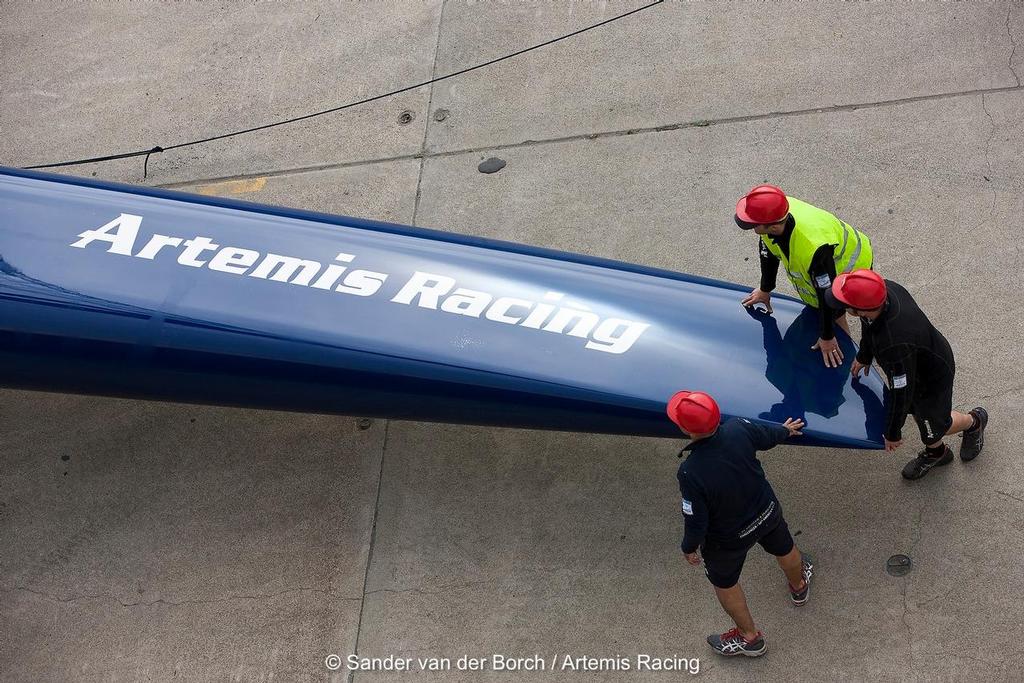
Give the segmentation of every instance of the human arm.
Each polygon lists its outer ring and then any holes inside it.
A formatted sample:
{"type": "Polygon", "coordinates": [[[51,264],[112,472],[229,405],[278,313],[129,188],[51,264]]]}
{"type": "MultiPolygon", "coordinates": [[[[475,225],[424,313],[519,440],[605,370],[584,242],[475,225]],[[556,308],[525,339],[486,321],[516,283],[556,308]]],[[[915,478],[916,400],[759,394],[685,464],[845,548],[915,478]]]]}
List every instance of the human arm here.
{"type": "MultiPolygon", "coordinates": [[[[754,423],[740,417],[739,421],[749,436],[754,449],[758,451],[771,449],[775,446],[784,442],[791,434],[790,429],[786,426],[778,424],[770,424],[754,423]]],[[[797,420],[801,428],[803,425],[802,420],[797,420]]],[[[786,422],[792,425],[791,419],[786,422]]]]}
{"type": "Polygon", "coordinates": [[[770,292],[774,290],[777,284],[777,275],[780,263],[779,259],[769,251],[763,239],[757,239],[761,275],[760,284],[760,289],[765,292],[770,292]]]}
{"type": "Polygon", "coordinates": [[[835,264],[833,258],[834,245],[826,244],[818,248],[812,258],[809,270],[809,275],[817,297],[819,317],[819,338],[811,349],[821,351],[823,363],[827,366],[835,368],[840,366],[844,360],[842,351],[835,337],[833,309],[828,305],[825,295],[830,288],[836,276],[835,264]]]}
{"type": "Polygon", "coordinates": [[[879,361],[888,376],[888,384],[885,391],[886,397],[886,420],[883,434],[885,441],[898,445],[902,440],[902,428],[905,423],[907,415],[910,410],[916,382],[916,358],[912,349],[900,346],[879,357],[879,361]]]}
{"type": "Polygon", "coordinates": [[[684,522],[684,534],[681,544],[681,551],[688,556],[688,561],[692,562],[690,556],[694,554],[703,542],[708,528],[708,509],[706,497],[702,487],[693,479],[692,475],[688,476],[685,470],[682,466],[677,475],[682,495],[682,511],[684,522]]]}
{"type": "Polygon", "coordinates": [[[753,289],[750,294],[741,301],[742,305],[749,308],[759,303],[764,304],[768,313],[772,313],[771,292],[776,287],[776,280],[779,264],[779,260],[767,248],[760,238],[757,243],[761,273],[761,280],[758,288],[753,289]]]}
{"type": "Polygon", "coordinates": [[[862,367],[864,370],[864,375],[867,376],[867,369],[871,367],[871,362],[874,358],[873,342],[871,341],[871,337],[867,332],[868,324],[861,320],[860,325],[860,349],[857,350],[857,356],[853,363],[853,368],[850,369],[850,374],[856,377],[862,367]]]}
{"type": "Polygon", "coordinates": [[[834,245],[826,244],[816,250],[811,261],[809,272],[818,300],[818,308],[821,315],[819,325],[819,339],[829,341],[834,339],[834,318],[830,313],[830,309],[825,298],[825,292],[829,290],[836,276],[836,271],[834,259],[834,245]]]}

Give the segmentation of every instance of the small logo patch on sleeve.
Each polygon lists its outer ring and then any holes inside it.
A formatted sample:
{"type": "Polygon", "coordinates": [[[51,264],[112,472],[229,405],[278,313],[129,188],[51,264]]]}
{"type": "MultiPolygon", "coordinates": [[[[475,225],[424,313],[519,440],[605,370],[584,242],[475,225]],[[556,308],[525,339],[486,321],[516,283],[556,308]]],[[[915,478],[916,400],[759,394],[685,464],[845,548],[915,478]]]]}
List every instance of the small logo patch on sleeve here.
{"type": "Polygon", "coordinates": [[[822,289],[825,289],[831,286],[831,277],[827,274],[823,274],[816,277],[815,279],[818,287],[822,289]]]}
{"type": "Polygon", "coordinates": [[[682,501],[682,510],[683,514],[688,515],[693,515],[692,503],[684,498],[682,501]]]}
{"type": "Polygon", "coordinates": [[[893,377],[893,389],[905,388],[907,385],[907,378],[906,373],[902,375],[898,375],[893,377]]]}

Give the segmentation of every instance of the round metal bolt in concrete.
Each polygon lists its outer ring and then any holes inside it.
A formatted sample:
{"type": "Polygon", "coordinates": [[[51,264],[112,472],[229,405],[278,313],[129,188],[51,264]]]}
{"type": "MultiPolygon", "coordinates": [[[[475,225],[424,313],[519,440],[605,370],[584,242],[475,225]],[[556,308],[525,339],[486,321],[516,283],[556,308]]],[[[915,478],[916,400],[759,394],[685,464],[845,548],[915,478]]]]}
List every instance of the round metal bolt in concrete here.
{"type": "Polygon", "coordinates": [[[886,572],[893,576],[903,576],[909,573],[912,568],[912,561],[910,557],[902,554],[895,554],[888,558],[886,565],[886,572]]]}
{"type": "Polygon", "coordinates": [[[357,425],[360,430],[364,430],[369,429],[372,425],[372,419],[365,418],[358,421],[357,425]]]}
{"type": "Polygon", "coordinates": [[[437,122],[441,122],[445,120],[449,115],[449,110],[442,108],[435,110],[433,115],[433,119],[437,122]]]}
{"type": "Polygon", "coordinates": [[[486,174],[490,174],[498,172],[506,166],[506,161],[496,157],[491,157],[481,162],[478,166],[478,171],[486,174]]]}
{"type": "Polygon", "coordinates": [[[400,125],[406,125],[412,122],[415,118],[415,113],[410,110],[405,110],[400,113],[397,120],[400,125]]]}

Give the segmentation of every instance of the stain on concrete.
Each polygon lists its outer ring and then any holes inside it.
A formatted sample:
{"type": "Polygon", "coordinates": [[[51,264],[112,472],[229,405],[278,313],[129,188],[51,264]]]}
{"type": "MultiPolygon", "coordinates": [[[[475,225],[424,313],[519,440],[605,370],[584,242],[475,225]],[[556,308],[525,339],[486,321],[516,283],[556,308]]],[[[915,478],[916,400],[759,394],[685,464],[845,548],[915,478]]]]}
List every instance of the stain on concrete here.
{"type": "Polygon", "coordinates": [[[481,162],[478,166],[479,172],[487,174],[495,173],[503,169],[506,165],[506,161],[496,157],[491,157],[481,162]]]}
{"type": "Polygon", "coordinates": [[[210,196],[232,196],[255,193],[260,191],[265,187],[267,180],[266,176],[256,178],[225,181],[198,186],[195,190],[198,194],[210,196]]]}

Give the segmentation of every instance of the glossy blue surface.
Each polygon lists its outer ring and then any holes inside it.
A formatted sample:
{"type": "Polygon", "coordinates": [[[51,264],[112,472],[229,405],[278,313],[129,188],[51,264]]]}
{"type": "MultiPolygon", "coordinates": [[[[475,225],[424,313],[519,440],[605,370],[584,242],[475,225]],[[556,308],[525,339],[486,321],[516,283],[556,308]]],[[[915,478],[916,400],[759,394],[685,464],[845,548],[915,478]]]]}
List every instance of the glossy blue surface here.
{"type": "Polygon", "coordinates": [[[819,353],[808,350],[816,337],[816,313],[791,298],[775,297],[775,316],[749,312],[738,304],[745,287],[596,258],[383,223],[20,170],[0,169],[0,380],[3,386],[180,401],[450,422],[665,436],[679,434],[663,413],[665,402],[678,388],[703,389],[718,398],[723,414],[770,421],[803,415],[809,423],[801,443],[872,448],[881,446],[881,385],[875,377],[851,385],[848,369],[855,352],[851,341],[840,333],[848,365],[838,370],[823,368],[819,353]]]}

